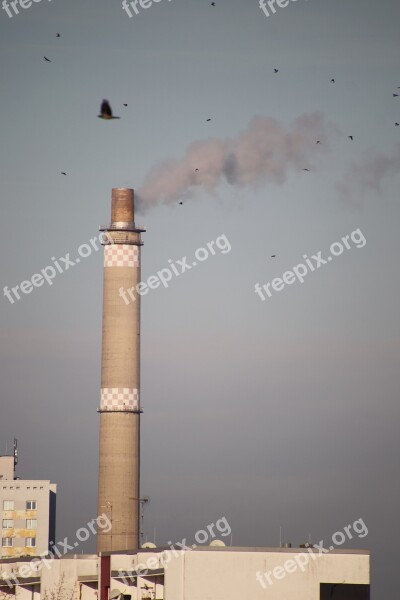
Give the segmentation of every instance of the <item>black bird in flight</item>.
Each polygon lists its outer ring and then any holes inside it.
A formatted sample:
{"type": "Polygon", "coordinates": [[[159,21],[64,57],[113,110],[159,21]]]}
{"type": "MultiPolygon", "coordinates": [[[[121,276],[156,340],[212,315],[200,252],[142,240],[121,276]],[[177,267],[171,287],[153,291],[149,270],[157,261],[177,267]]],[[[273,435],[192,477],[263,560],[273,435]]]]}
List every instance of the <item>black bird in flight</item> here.
{"type": "Polygon", "coordinates": [[[62,175],[66,176],[67,175],[66,172],[61,172],[62,175]]]}
{"type": "Polygon", "coordinates": [[[124,107],[128,107],[128,104],[126,103],[123,104],[124,107]]]}
{"type": "Polygon", "coordinates": [[[215,6],[215,2],[211,2],[211,6],[215,6]]]}
{"type": "Polygon", "coordinates": [[[271,255],[271,258],[275,258],[276,257],[275,253],[274,255],[271,255]]]}
{"type": "Polygon", "coordinates": [[[183,205],[183,202],[181,201],[180,200],[179,205],[183,205]]]}
{"type": "Polygon", "coordinates": [[[400,123],[396,122],[395,125],[395,126],[399,126],[400,124],[400,123]]]}
{"type": "Polygon", "coordinates": [[[304,168],[303,171],[305,171],[309,172],[310,170],[308,168],[304,168]]]}
{"type": "Polygon", "coordinates": [[[348,137],[352,142],[353,140],[354,139],[352,135],[349,135],[348,137]]]}
{"type": "Polygon", "coordinates": [[[335,79],[333,77],[331,80],[331,83],[335,83],[335,79]]]}
{"type": "Polygon", "coordinates": [[[211,118],[209,118],[208,117],[207,122],[210,122],[211,120],[211,118]]]}
{"type": "Polygon", "coordinates": [[[62,37],[61,36],[60,33],[57,33],[56,36],[58,38],[62,37]]]}
{"type": "Polygon", "coordinates": [[[194,170],[197,172],[200,170],[197,168],[194,170]]]}
{"type": "Polygon", "coordinates": [[[280,71],[278,69],[274,68],[274,73],[278,73],[280,71]]]}
{"type": "Polygon", "coordinates": [[[45,61],[49,62],[53,62],[45,56],[43,57],[45,61]]]}
{"type": "Polygon", "coordinates": [[[321,143],[319,139],[318,141],[317,139],[316,144],[320,144],[321,143]]]}
{"type": "Polygon", "coordinates": [[[400,95],[398,94],[393,93],[393,97],[397,97],[400,95]]]}
{"type": "Polygon", "coordinates": [[[120,119],[120,117],[113,116],[111,107],[108,101],[104,99],[102,102],[100,110],[100,116],[99,114],[98,117],[106,120],[116,119],[120,119]]]}

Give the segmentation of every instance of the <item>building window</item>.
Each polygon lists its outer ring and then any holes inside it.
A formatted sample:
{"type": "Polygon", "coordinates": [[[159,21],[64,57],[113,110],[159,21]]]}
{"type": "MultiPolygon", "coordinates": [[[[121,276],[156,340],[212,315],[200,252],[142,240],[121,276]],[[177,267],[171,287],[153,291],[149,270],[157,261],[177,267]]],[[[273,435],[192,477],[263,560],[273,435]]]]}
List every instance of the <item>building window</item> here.
{"type": "Polygon", "coordinates": [[[3,529],[13,528],[14,526],[14,520],[12,519],[3,519],[2,524],[3,529]]]}
{"type": "Polygon", "coordinates": [[[26,528],[29,529],[36,529],[37,527],[37,519],[27,519],[26,522],[26,528]]]}
{"type": "Polygon", "coordinates": [[[36,538],[34,537],[30,537],[26,538],[26,547],[28,547],[32,548],[36,547],[36,538]]]}
{"type": "Polygon", "coordinates": [[[32,500],[26,502],[26,510],[36,510],[37,508],[37,502],[32,500]]]}
{"type": "Polygon", "coordinates": [[[14,501],[12,500],[4,500],[3,503],[3,510],[14,510],[14,501]]]}
{"type": "Polygon", "coordinates": [[[12,547],[13,545],[13,539],[9,537],[4,537],[6,538],[2,538],[2,546],[5,547],[12,547]]]}

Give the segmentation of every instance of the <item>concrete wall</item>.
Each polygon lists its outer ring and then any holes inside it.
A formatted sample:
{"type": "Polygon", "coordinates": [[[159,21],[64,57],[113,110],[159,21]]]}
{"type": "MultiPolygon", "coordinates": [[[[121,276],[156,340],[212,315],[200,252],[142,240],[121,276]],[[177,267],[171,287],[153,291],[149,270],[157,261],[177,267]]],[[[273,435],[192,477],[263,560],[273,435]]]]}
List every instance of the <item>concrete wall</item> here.
{"type": "Polygon", "coordinates": [[[14,456],[0,456],[0,480],[4,479],[13,480],[14,478],[14,456]]]}
{"type": "Polygon", "coordinates": [[[270,575],[271,585],[266,578],[263,586],[256,578],[256,573],[273,572],[275,567],[283,567],[288,560],[293,560],[302,549],[293,549],[289,552],[258,551],[215,550],[211,551],[194,551],[182,553],[176,558],[172,558],[165,571],[165,600],[241,600],[245,599],[260,600],[320,600],[320,583],[325,582],[369,584],[369,554],[351,554],[339,551],[319,556],[314,561],[311,557],[303,571],[299,568],[292,572],[283,572],[283,577],[278,579],[270,575]]]}
{"type": "MultiPolygon", "coordinates": [[[[351,551],[339,550],[323,555],[316,554],[315,560],[310,556],[309,564],[285,574],[284,566],[289,562],[296,565],[296,558],[301,551],[305,557],[304,549],[276,549],[214,548],[209,550],[205,547],[189,551],[171,551],[131,554],[111,555],[110,568],[113,575],[110,580],[110,588],[132,596],[133,600],[320,600],[320,583],[357,584],[370,585],[369,553],[365,551],[351,551]],[[265,579],[263,587],[256,578],[256,573],[272,573],[280,566],[280,579],[272,578],[272,585],[265,579]],[[153,569],[165,565],[164,573],[134,572],[139,565],[146,565],[153,569]],[[119,570],[131,572],[131,576],[123,580],[119,575],[119,570]]],[[[41,596],[57,593],[57,600],[69,600],[73,594],[76,600],[97,600],[100,557],[96,555],[69,555],[49,562],[49,569],[44,566],[39,569],[41,596]]],[[[19,584],[8,600],[28,600],[26,594],[38,589],[27,581],[19,584]]],[[[335,587],[332,599],[355,600],[356,597],[364,600],[369,597],[365,592],[353,597],[345,588],[335,587]]],[[[23,561],[7,561],[7,571],[21,572],[23,561]]],[[[0,561],[0,574],[4,568],[0,561]]],[[[1,594],[5,588],[0,587],[1,594]]]]}

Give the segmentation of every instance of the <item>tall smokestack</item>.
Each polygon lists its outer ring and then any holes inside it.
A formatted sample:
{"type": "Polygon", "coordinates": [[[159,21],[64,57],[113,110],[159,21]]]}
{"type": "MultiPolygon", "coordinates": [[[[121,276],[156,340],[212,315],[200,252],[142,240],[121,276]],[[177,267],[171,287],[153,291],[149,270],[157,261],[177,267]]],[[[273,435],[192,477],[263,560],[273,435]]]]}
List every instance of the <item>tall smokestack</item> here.
{"type": "Polygon", "coordinates": [[[109,533],[99,529],[97,537],[97,552],[116,550],[135,549],[139,547],[140,412],[140,293],[127,305],[118,291],[135,288],[140,281],[140,260],[141,234],[145,229],[134,225],[134,190],[126,188],[112,189],[111,225],[99,228],[103,232],[104,260],[102,355],[100,414],[99,475],[98,490],[98,515],[107,514],[112,526],[109,533]]]}

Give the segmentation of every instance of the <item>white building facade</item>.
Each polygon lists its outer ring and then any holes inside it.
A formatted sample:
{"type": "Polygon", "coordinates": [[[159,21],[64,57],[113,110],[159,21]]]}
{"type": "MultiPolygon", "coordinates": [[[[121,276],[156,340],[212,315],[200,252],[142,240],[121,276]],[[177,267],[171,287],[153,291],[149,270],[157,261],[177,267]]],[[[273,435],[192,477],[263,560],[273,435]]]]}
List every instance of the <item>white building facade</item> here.
{"type": "Polygon", "coordinates": [[[0,516],[1,536],[0,557],[37,556],[50,550],[50,544],[55,538],[56,485],[44,480],[24,480],[14,477],[14,456],[1,456],[0,461],[0,516]]]}
{"type": "Polygon", "coordinates": [[[143,549],[129,553],[108,553],[97,555],[66,555],[60,559],[56,558],[25,560],[10,559],[0,562],[0,596],[8,600],[38,600],[42,598],[54,598],[68,600],[370,600],[370,552],[365,550],[335,550],[321,555],[317,549],[291,548],[255,548],[202,546],[187,550],[164,549],[143,549]]]}

